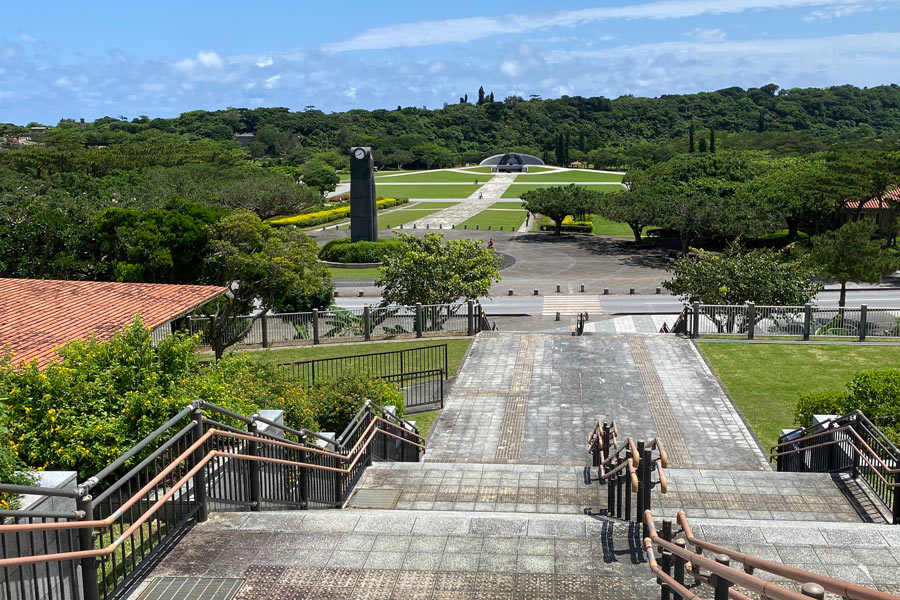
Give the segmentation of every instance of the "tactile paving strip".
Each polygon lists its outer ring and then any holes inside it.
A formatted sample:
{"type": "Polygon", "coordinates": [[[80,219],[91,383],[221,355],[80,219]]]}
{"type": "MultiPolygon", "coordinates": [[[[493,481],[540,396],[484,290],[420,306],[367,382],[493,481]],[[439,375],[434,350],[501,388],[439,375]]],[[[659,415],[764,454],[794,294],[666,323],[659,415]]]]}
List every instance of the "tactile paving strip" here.
{"type": "Polygon", "coordinates": [[[366,509],[394,509],[400,497],[402,490],[398,489],[358,489],[351,498],[348,504],[349,508],[366,509]]]}
{"type": "Polygon", "coordinates": [[[139,596],[138,600],[232,600],[242,584],[242,579],[223,578],[169,577],[157,577],[143,593],[139,596]]]}

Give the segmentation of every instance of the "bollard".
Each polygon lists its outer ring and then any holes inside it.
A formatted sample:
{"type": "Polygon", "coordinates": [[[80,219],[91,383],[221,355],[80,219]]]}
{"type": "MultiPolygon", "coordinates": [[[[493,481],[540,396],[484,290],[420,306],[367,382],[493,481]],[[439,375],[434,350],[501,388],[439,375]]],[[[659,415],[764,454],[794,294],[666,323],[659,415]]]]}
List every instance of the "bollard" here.
{"type": "Polygon", "coordinates": [[[480,224],[476,224],[475,229],[478,230],[480,229],[480,224]]]}
{"type": "Polygon", "coordinates": [[[503,232],[504,228],[501,224],[500,229],[501,232],[502,230],[503,232]]]}
{"type": "Polygon", "coordinates": [[[534,296],[538,296],[539,294],[539,290],[535,289],[534,291],[533,289],[533,294],[534,296]]]}
{"type": "Polygon", "coordinates": [[[655,290],[655,293],[658,295],[662,293],[662,292],[661,288],[657,287],[655,290]]]}
{"type": "Polygon", "coordinates": [[[467,224],[463,224],[463,229],[467,229],[467,224]]]}
{"type": "Polygon", "coordinates": [[[455,229],[455,224],[451,224],[451,229],[455,229]]]}
{"type": "Polygon", "coordinates": [[[492,226],[490,225],[488,225],[488,231],[492,231],[492,226]]]}
{"type": "Polygon", "coordinates": [[[359,291],[358,293],[358,297],[364,297],[364,291],[359,291]]]}
{"type": "Polygon", "coordinates": [[[512,289],[509,289],[508,292],[508,296],[513,296],[514,294],[512,289]]]}
{"type": "Polygon", "coordinates": [[[561,319],[561,314],[560,312],[556,312],[555,317],[555,321],[560,321],[561,319]]]}
{"type": "Polygon", "coordinates": [[[556,286],[556,293],[560,293],[561,289],[561,287],[558,283],[556,286]]]}
{"type": "Polygon", "coordinates": [[[417,227],[415,223],[413,225],[413,229],[416,229],[417,227]]]}
{"type": "Polygon", "coordinates": [[[334,295],[333,293],[334,297],[338,297],[339,295],[339,291],[335,290],[334,295]]]}
{"type": "Polygon", "coordinates": [[[426,223],[426,229],[430,229],[430,224],[428,223],[426,223]]]}
{"type": "Polygon", "coordinates": [[[609,295],[609,290],[608,288],[604,288],[603,291],[603,295],[609,295]]]}
{"type": "Polygon", "coordinates": [[[583,293],[585,292],[585,284],[582,283],[580,286],[580,292],[583,293]]]}
{"type": "Polygon", "coordinates": [[[439,229],[440,229],[444,228],[442,227],[442,223],[439,223],[439,229]]]}
{"type": "Polygon", "coordinates": [[[629,290],[629,294],[632,295],[636,294],[635,293],[635,289],[634,288],[630,288],[629,290]]]}
{"type": "Polygon", "coordinates": [[[820,600],[824,599],[825,592],[824,588],[820,585],[816,583],[811,582],[807,582],[802,585],[801,590],[802,595],[820,600]]]}

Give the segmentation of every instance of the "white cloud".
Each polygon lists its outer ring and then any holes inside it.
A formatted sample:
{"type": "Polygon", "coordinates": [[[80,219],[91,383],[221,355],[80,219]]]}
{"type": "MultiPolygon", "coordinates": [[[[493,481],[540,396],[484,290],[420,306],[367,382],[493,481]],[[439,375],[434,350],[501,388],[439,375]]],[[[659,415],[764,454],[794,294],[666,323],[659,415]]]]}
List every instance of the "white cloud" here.
{"type": "Polygon", "coordinates": [[[684,35],[690,39],[702,42],[721,42],[726,40],[726,35],[724,31],[720,29],[711,29],[695,28],[684,35]]]}
{"type": "Polygon", "coordinates": [[[266,79],[265,84],[265,89],[273,89],[277,84],[281,78],[281,73],[273,76],[266,79]]]}
{"type": "Polygon", "coordinates": [[[519,67],[517,62],[507,60],[509,61],[503,61],[500,65],[500,70],[504,73],[513,77],[518,76],[519,72],[519,67]]]}
{"type": "MultiPolygon", "coordinates": [[[[655,2],[622,6],[569,10],[540,14],[513,13],[495,17],[474,17],[404,23],[372,28],[343,41],[322,45],[323,50],[334,52],[425,46],[453,43],[463,43],[498,35],[518,34],[558,27],[574,27],[602,21],[648,19],[656,20],[739,13],[750,10],[816,7],[837,7],[860,4],[859,0],[727,0],[662,0],[655,2]]],[[[875,0],[882,4],[897,4],[900,0],[875,0]]]]}
{"type": "Polygon", "coordinates": [[[274,60],[269,56],[261,56],[256,62],[256,66],[260,68],[264,68],[270,66],[274,64],[274,60]]]}
{"type": "Polygon", "coordinates": [[[804,21],[810,22],[831,20],[849,16],[856,13],[865,12],[871,12],[875,7],[865,5],[861,3],[853,3],[853,4],[838,6],[820,10],[813,11],[804,17],[804,21]]]}
{"type": "Polygon", "coordinates": [[[39,41],[38,39],[34,37],[24,33],[20,33],[19,38],[23,41],[29,43],[38,43],[39,41]]]}
{"type": "Polygon", "coordinates": [[[188,57],[175,62],[174,67],[178,70],[186,72],[194,72],[201,71],[218,70],[224,68],[224,61],[215,51],[199,51],[195,57],[188,57]]]}
{"type": "Polygon", "coordinates": [[[350,98],[348,99],[355,100],[356,98],[356,88],[354,87],[349,87],[344,93],[345,97],[350,98]]]}

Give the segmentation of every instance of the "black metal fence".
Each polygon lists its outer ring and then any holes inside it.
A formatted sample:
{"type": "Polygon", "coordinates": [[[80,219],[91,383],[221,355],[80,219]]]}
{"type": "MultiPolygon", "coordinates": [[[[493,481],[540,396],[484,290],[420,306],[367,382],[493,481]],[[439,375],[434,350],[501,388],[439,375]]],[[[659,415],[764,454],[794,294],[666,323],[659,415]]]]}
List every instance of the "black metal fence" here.
{"type": "Polygon", "coordinates": [[[40,489],[0,484],[0,491],[64,497],[74,502],[77,510],[66,513],[3,511],[1,524],[0,597],[11,600],[48,600],[52,598],[82,600],[125,598],[133,591],[134,585],[195,522],[205,521],[209,510],[309,509],[317,506],[342,507],[365,469],[373,460],[420,461],[423,442],[414,426],[367,401],[356,414],[346,432],[334,439],[307,430],[295,430],[257,415],[245,417],[199,400],[179,413],[99,473],[80,484],[75,490],[40,489]]]}
{"type": "Polygon", "coordinates": [[[407,412],[412,413],[443,407],[444,385],[448,372],[447,343],[416,348],[295,362],[281,365],[286,378],[299,382],[304,386],[309,386],[320,380],[336,377],[347,371],[362,372],[397,385],[404,395],[404,401],[407,412]]]}
{"type": "Polygon", "coordinates": [[[795,472],[835,473],[848,472],[854,480],[864,483],[884,505],[894,524],[900,524],[900,451],[861,411],[854,411],[848,414],[820,424],[782,434],[772,452],[778,471],[795,472]]]}

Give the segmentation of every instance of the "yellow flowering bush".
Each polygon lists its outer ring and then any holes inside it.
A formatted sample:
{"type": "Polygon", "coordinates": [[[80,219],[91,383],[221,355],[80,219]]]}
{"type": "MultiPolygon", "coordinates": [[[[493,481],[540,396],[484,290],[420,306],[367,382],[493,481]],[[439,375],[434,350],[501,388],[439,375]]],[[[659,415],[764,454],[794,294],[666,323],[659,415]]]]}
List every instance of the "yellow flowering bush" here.
{"type": "MultiPolygon", "coordinates": [[[[347,218],[349,216],[350,208],[349,204],[330,209],[270,220],[268,223],[274,226],[285,226],[290,225],[300,227],[311,227],[347,218]]],[[[380,210],[407,203],[409,199],[384,198],[376,201],[376,206],[380,210]]]]}

